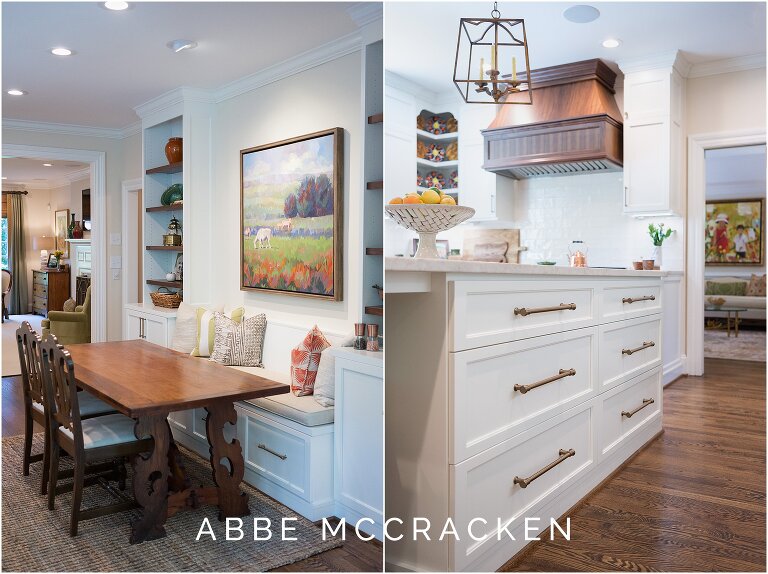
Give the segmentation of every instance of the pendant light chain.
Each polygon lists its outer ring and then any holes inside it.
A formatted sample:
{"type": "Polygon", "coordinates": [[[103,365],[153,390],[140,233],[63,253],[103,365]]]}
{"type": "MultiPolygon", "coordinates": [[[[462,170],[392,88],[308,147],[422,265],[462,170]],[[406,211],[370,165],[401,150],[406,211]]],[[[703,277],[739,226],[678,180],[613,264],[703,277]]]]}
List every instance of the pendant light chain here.
{"type": "Polygon", "coordinates": [[[500,12],[497,7],[497,2],[494,2],[494,7],[491,13],[492,18],[497,19],[501,18],[500,17],[500,12]]]}

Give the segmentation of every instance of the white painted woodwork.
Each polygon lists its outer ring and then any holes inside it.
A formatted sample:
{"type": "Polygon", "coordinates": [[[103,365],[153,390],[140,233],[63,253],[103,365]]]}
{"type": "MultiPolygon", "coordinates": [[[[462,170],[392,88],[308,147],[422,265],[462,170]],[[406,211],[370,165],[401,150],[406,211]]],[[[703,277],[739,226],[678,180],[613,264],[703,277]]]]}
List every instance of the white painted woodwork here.
{"type": "Polygon", "coordinates": [[[604,390],[627,380],[641,373],[657,366],[661,363],[661,319],[658,314],[644,318],[638,318],[599,326],[599,372],[600,388],[604,390]],[[646,343],[653,343],[653,346],[628,354],[623,351],[638,349],[646,343]]]}
{"type": "Polygon", "coordinates": [[[633,282],[622,281],[612,285],[606,285],[601,292],[602,296],[600,307],[600,312],[602,320],[619,320],[652,314],[661,312],[661,285],[655,280],[646,281],[638,280],[633,282]],[[635,300],[643,297],[654,297],[654,300],[635,300]],[[625,299],[633,299],[632,303],[624,300],[625,299]]]}
{"type": "Polygon", "coordinates": [[[129,304],[124,306],[123,335],[123,340],[142,339],[152,343],[167,347],[171,345],[175,324],[176,311],[172,309],[167,309],[141,304],[129,304]]]}

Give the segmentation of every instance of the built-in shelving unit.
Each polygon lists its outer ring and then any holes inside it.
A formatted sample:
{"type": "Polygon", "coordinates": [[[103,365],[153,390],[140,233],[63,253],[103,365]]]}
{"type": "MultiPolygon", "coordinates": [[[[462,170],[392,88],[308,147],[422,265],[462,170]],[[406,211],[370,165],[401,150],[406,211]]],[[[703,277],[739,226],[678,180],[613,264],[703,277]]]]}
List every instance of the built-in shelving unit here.
{"type": "Polygon", "coordinates": [[[174,174],[183,172],[183,161],[179,161],[181,162],[176,162],[149,169],[146,170],[146,174],[150,175],[155,174],[174,174]]]}
{"type": "Polygon", "coordinates": [[[183,246],[166,246],[148,245],[145,250],[152,251],[170,251],[183,252],[183,246]]]}
{"type": "Polygon", "coordinates": [[[146,212],[150,213],[157,212],[166,212],[170,211],[174,212],[183,210],[183,204],[175,204],[167,206],[163,205],[146,208],[146,212]]]}
{"type": "Polygon", "coordinates": [[[383,98],[383,42],[379,41],[366,45],[364,52],[365,77],[364,96],[364,107],[366,121],[364,147],[364,175],[365,187],[368,192],[363,195],[363,243],[364,247],[363,266],[363,283],[362,287],[363,321],[367,323],[377,323],[381,328],[383,313],[382,301],[373,285],[383,285],[383,190],[384,186],[383,175],[383,98]]]}
{"type": "Polygon", "coordinates": [[[149,285],[166,287],[180,289],[183,287],[183,281],[173,281],[161,280],[149,279],[145,281],[149,285]]]}
{"type": "Polygon", "coordinates": [[[458,178],[459,172],[458,149],[459,134],[457,120],[451,112],[434,113],[424,108],[417,116],[416,139],[417,143],[416,154],[416,188],[420,192],[434,186],[441,189],[458,200],[458,178]],[[439,150],[443,152],[441,161],[435,161],[428,159],[428,154],[433,150],[439,150]]]}

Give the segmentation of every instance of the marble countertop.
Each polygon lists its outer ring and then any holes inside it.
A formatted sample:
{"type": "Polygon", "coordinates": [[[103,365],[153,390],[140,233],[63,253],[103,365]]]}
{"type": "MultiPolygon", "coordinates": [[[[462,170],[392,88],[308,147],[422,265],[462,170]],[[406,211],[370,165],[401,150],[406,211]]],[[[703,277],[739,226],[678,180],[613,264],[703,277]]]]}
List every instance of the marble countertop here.
{"type": "Polygon", "coordinates": [[[664,277],[669,273],[665,271],[637,271],[633,269],[575,268],[557,265],[553,266],[516,264],[458,260],[434,259],[418,259],[402,257],[386,257],[385,262],[385,271],[410,272],[461,273],[478,274],[478,273],[497,274],[555,276],[584,276],[607,277],[664,277]]]}

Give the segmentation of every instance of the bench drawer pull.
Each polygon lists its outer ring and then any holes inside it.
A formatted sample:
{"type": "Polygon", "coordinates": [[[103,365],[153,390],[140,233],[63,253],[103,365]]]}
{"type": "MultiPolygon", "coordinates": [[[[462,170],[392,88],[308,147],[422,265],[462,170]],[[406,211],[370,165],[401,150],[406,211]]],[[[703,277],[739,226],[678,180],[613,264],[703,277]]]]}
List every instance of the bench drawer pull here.
{"type": "Polygon", "coordinates": [[[641,346],[634,349],[623,349],[622,352],[623,355],[631,355],[642,350],[655,346],[655,342],[644,342],[641,346]]]}
{"type": "Polygon", "coordinates": [[[629,304],[631,304],[635,302],[644,301],[655,301],[655,297],[656,296],[652,295],[650,296],[646,296],[634,298],[629,297],[625,298],[622,299],[622,303],[629,304]]]}
{"type": "Polygon", "coordinates": [[[287,455],[285,454],[281,454],[271,449],[264,444],[262,443],[261,443],[257,445],[258,448],[264,450],[269,453],[283,460],[287,459],[287,455]]]}
{"type": "Polygon", "coordinates": [[[643,399],[642,405],[631,411],[622,411],[621,415],[624,417],[631,418],[635,414],[644,408],[655,402],[653,398],[643,399]]]}
{"type": "Polygon", "coordinates": [[[574,303],[565,304],[561,303],[561,304],[557,306],[537,308],[533,308],[529,309],[524,307],[522,308],[514,308],[514,315],[526,316],[531,314],[549,312],[565,310],[576,310],[576,304],[574,303]]]}
{"type": "Polygon", "coordinates": [[[570,457],[575,456],[575,450],[573,449],[568,450],[560,449],[559,452],[559,458],[557,459],[527,478],[521,478],[517,476],[514,477],[514,484],[518,484],[523,488],[525,488],[532,482],[570,457]]]}
{"type": "Polygon", "coordinates": [[[560,369],[559,374],[536,382],[528,385],[522,385],[518,384],[514,385],[513,390],[518,391],[522,394],[525,394],[531,390],[543,385],[556,381],[569,376],[575,376],[577,370],[573,369],[560,369]]]}

